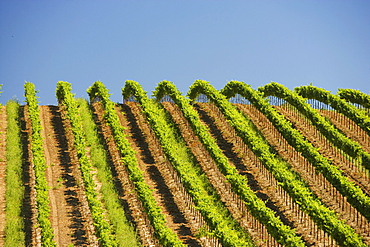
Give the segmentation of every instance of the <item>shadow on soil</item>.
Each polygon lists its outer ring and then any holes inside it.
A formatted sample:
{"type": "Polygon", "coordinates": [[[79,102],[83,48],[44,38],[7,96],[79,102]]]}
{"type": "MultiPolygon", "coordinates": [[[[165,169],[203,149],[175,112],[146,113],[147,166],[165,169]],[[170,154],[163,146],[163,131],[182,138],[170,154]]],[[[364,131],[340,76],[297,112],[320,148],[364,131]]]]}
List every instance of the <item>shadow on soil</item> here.
{"type": "Polygon", "coordinates": [[[21,130],[22,134],[21,134],[23,157],[23,183],[25,187],[25,193],[23,203],[22,213],[24,217],[25,233],[25,242],[26,246],[32,246],[32,218],[35,217],[32,212],[31,197],[31,184],[30,186],[31,178],[31,174],[32,170],[30,162],[30,155],[29,150],[31,150],[28,141],[28,133],[24,111],[25,111],[25,106],[21,106],[19,109],[19,121],[21,126],[21,130]]]}
{"type": "Polygon", "coordinates": [[[59,166],[61,166],[63,183],[66,189],[64,195],[65,193],[65,199],[67,203],[72,209],[72,211],[68,212],[72,222],[74,222],[68,227],[73,230],[72,238],[73,244],[80,246],[88,244],[86,235],[86,231],[84,229],[84,225],[85,221],[82,216],[81,211],[81,203],[76,192],[77,185],[76,180],[72,173],[72,163],[68,147],[68,143],[65,130],[59,110],[59,106],[49,106],[49,110],[52,115],[52,123],[55,134],[57,139],[59,152],[58,153],[59,162],[59,166]]]}
{"type": "Polygon", "coordinates": [[[123,111],[128,122],[130,127],[130,131],[131,137],[135,141],[137,145],[140,149],[141,159],[147,164],[154,164],[147,167],[147,171],[152,181],[154,181],[156,190],[160,194],[162,199],[164,202],[163,204],[167,212],[169,212],[173,219],[174,223],[180,224],[177,230],[177,234],[179,234],[180,239],[182,239],[186,245],[191,246],[200,246],[196,240],[192,238],[192,234],[190,228],[185,224],[189,224],[181,212],[176,203],[170,189],[167,185],[161,173],[155,164],[155,161],[151,149],[148,144],[149,143],[147,139],[144,134],[144,131],[140,127],[132,109],[127,105],[125,104],[120,106],[121,111],[123,111]]]}
{"type": "Polygon", "coordinates": [[[221,130],[217,126],[214,119],[205,111],[199,105],[195,104],[194,108],[198,111],[201,120],[205,122],[209,128],[212,135],[216,140],[218,145],[221,149],[226,157],[235,165],[240,174],[246,176],[248,181],[248,185],[255,193],[260,199],[266,202],[266,206],[273,210],[277,216],[281,219],[283,223],[293,228],[293,222],[290,221],[275,203],[270,200],[267,194],[263,193],[258,181],[254,175],[250,172],[246,166],[243,161],[234,150],[234,144],[225,139],[221,130]]]}

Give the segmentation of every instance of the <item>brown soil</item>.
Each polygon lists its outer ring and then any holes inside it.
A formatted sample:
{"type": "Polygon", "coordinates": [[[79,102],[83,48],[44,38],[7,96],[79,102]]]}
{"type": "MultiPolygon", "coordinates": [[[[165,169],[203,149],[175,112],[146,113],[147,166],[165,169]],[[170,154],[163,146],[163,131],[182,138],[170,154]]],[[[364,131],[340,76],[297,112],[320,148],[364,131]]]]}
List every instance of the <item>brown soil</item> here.
{"type": "Polygon", "coordinates": [[[194,217],[198,218],[202,216],[187,213],[190,207],[186,206],[193,203],[190,201],[185,201],[190,199],[175,172],[170,164],[166,162],[165,155],[160,147],[159,143],[145,118],[141,113],[141,109],[137,105],[137,103],[129,102],[117,109],[122,111],[124,115],[118,112],[122,125],[127,129],[128,139],[132,147],[137,153],[137,158],[140,167],[144,172],[144,180],[152,190],[157,203],[161,208],[166,217],[168,227],[172,229],[187,246],[200,246],[200,242],[194,236],[199,227],[199,222],[193,221],[194,217]]]}
{"type": "Polygon", "coordinates": [[[369,153],[370,153],[370,137],[362,128],[355,124],[352,120],[341,114],[335,111],[325,110],[320,110],[319,113],[330,121],[348,137],[360,144],[364,150],[365,151],[369,153]]]}
{"type": "Polygon", "coordinates": [[[220,172],[216,164],[193,131],[188,121],[186,120],[181,111],[174,103],[167,102],[163,102],[165,109],[169,112],[180,131],[182,136],[187,144],[188,147],[194,155],[198,163],[209,179],[211,183],[218,193],[222,201],[227,207],[229,211],[242,227],[246,229],[251,235],[254,241],[260,246],[274,246],[277,244],[272,237],[268,234],[266,229],[262,224],[257,226],[244,204],[234,192],[232,192],[231,187],[224,175],[220,172]]]}
{"type": "Polygon", "coordinates": [[[314,147],[319,148],[319,152],[325,157],[329,159],[333,164],[342,170],[344,175],[348,177],[350,181],[352,181],[358,185],[369,197],[370,195],[370,181],[366,174],[360,170],[356,164],[354,164],[354,160],[347,158],[325,138],[319,132],[313,125],[306,121],[301,117],[288,110],[283,107],[276,107],[276,109],[282,113],[288,120],[292,122],[297,129],[301,132],[314,147]]]}
{"type": "Polygon", "coordinates": [[[6,116],[7,118],[6,111],[6,107],[0,105],[0,246],[4,246],[4,238],[5,216],[5,195],[6,187],[5,183],[6,165],[6,133],[7,123],[6,116]]]}
{"type": "Polygon", "coordinates": [[[24,164],[23,165],[23,177],[25,189],[25,194],[23,206],[23,210],[25,217],[25,224],[26,246],[41,246],[41,232],[39,227],[37,227],[37,217],[36,219],[37,211],[36,200],[35,178],[35,174],[33,166],[31,160],[32,159],[31,152],[31,147],[30,143],[31,135],[31,123],[28,114],[28,109],[27,105],[20,108],[21,128],[22,133],[23,155],[24,164]]]}
{"type": "MultiPolygon", "coordinates": [[[[68,120],[63,117],[63,111],[57,106],[40,106],[43,132],[45,156],[48,167],[46,173],[50,188],[51,214],[50,218],[58,246],[67,246],[71,244],[78,246],[98,246],[90,212],[85,195],[77,158],[73,145],[73,138],[68,120]]],[[[187,246],[220,246],[218,240],[210,236],[196,237],[200,229],[208,227],[184,188],[175,170],[167,160],[159,142],[137,103],[128,102],[116,107],[121,123],[126,129],[127,138],[136,152],[139,165],[143,172],[146,183],[153,189],[153,194],[166,218],[167,224],[187,246]]],[[[277,184],[271,173],[268,172],[251,151],[236,134],[220,112],[210,104],[196,103],[195,107],[198,111],[203,122],[210,130],[222,150],[239,172],[248,178],[248,184],[255,192],[281,219],[287,225],[296,229],[297,234],[302,236],[307,246],[336,246],[299,208],[277,184]]],[[[316,174],[313,167],[287,143],[266,118],[250,107],[244,105],[239,108],[249,116],[257,128],[271,145],[273,150],[289,163],[307,182],[315,194],[320,197],[325,204],[332,209],[364,238],[365,243],[370,244],[370,227],[368,222],[352,208],[330,183],[321,174],[316,174]]],[[[261,224],[250,216],[243,203],[238,196],[231,192],[231,187],[201,143],[176,105],[167,102],[163,104],[172,117],[192,153],[219,194],[221,200],[241,226],[250,232],[254,240],[259,241],[259,246],[275,246],[276,243],[261,224]]],[[[98,127],[98,132],[106,149],[114,177],[114,181],[127,217],[133,224],[143,246],[160,246],[126,169],[122,162],[110,129],[103,117],[104,112],[98,102],[93,107],[95,120],[98,127]]],[[[30,123],[26,106],[22,106],[20,111],[23,147],[23,178],[26,191],[23,208],[25,219],[26,246],[41,246],[40,230],[37,226],[34,170],[31,162],[30,135],[30,123]]],[[[338,152],[311,126],[291,113],[282,111],[314,146],[320,147],[320,152],[343,170],[346,175],[369,193],[370,189],[369,179],[353,168],[353,163],[338,152]]],[[[0,247],[4,244],[5,200],[5,160],[6,120],[5,107],[0,109],[0,247]]],[[[364,134],[352,133],[353,126],[345,122],[336,123],[336,117],[325,113],[341,130],[360,142],[364,134]]],[[[366,145],[370,140],[362,140],[366,145]]]]}
{"type": "Polygon", "coordinates": [[[348,225],[355,229],[357,233],[365,238],[365,239],[369,237],[370,225],[365,218],[352,207],[341,194],[337,191],[335,187],[331,185],[321,173],[316,173],[314,167],[299,153],[291,146],[288,143],[267,118],[253,106],[247,105],[238,105],[238,108],[247,115],[269,143],[281,157],[285,159],[300,176],[309,184],[310,188],[321,200],[325,205],[336,212],[338,216],[345,220],[348,225]]]}
{"type": "Polygon", "coordinates": [[[143,246],[160,246],[154,235],[154,231],[146,214],[139,198],[135,190],[134,184],[130,180],[126,166],[123,165],[121,161],[121,156],[114,141],[111,130],[104,119],[104,111],[100,103],[96,103],[92,105],[95,121],[97,125],[99,134],[101,137],[106,150],[114,178],[115,185],[126,213],[126,216],[133,224],[139,237],[140,241],[143,246]]]}
{"type": "Polygon", "coordinates": [[[44,149],[47,167],[46,174],[48,183],[50,187],[49,194],[51,205],[51,221],[55,236],[55,240],[58,246],[67,246],[70,244],[81,246],[90,246],[96,244],[94,239],[89,232],[87,225],[91,223],[83,216],[90,214],[86,207],[83,207],[81,191],[81,187],[78,181],[80,180],[76,169],[77,164],[71,155],[70,149],[58,106],[40,106],[40,116],[43,129],[42,133],[44,140],[44,149]]]}
{"type": "Polygon", "coordinates": [[[301,236],[308,246],[327,243],[330,241],[323,231],[319,230],[314,222],[304,212],[300,210],[298,205],[292,199],[278,184],[273,176],[262,164],[249,148],[243,142],[237,135],[235,131],[227,122],[225,118],[216,107],[210,104],[205,104],[197,103],[195,107],[198,111],[202,119],[209,127],[212,134],[216,139],[220,147],[224,153],[235,166],[239,172],[247,177],[249,186],[256,194],[259,198],[266,202],[266,206],[273,210],[279,216],[283,223],[295,229],[298,235],[301,236]]]}

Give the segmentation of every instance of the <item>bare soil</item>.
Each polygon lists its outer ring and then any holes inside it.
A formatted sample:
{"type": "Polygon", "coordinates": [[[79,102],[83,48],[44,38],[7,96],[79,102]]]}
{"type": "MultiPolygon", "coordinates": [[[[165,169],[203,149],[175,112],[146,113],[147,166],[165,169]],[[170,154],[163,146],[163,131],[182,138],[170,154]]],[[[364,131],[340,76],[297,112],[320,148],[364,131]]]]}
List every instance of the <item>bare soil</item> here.
{"type": "Polygon", "coordinates": [[[199,139],[193,131],[190,125],[183,115],[180,109],[173,103],[167,102],[163,102],[165,109],[169,112],[180,131],[182,136],[187,144],[188,147],[191,151],[204,172],[219,195],[221,200],[226,206],[232,215],[245,230],[249,232],[255,242],[260,246],[275,246],[276,243],[262,224],[257,226],[253,221],[253,217],[249,213],[244,204],[234,192],[232,192],[231,187],[224,175],[220,172],[217,166],[199,139]]]}
{"type": "Polygon", "coordinates": [[[141,113],[141,109],[137,105],[137,103],[127,102],[127,104],[121,106],[120,109],[125,114],[119,114],[122,125],[127,128],[128,138],[132,148],[137,152],[137,158],[140,167],[144,172],[144,180],[153,190],[153,194],[158,204],[161,208],[166,217],[167,224],[180,238],[187,246],[200,246],[199,240],[194,237],[197,227],[195,221],[188,221],[193,218],[186,212],[187,204],[192,203],[184,201],[189,197],[183,188],[178,178],[176,179],[176,173],[166,161],[165,155],[160,147],[159,143],[154,134],[151,130],[149,125],[141,113]]]}
{"type": "Polygon", "coordinates": [[[370,226],[365,218],[352,207],[343,196],[339,193],[335,187],[331,185],[321,173],[317,173],[312,165],[299,153],[291,146],[288,143],[267,118],[253,106],[247,105],[238,105],[239,109],[247,115],[270,144],[281,157],[285,159],[298,174],[309,184],[310,188],[321,200],[325,205],[336,212],[341,219],[345,220],[347,224],[354,228],[359,235],[364,237],[365,241],[370,236],[369,232],[370,226]]]}
{"type": "Polygon", "coordinates": [[[198,111],[202,120],[210,129],[211,134],[216,138],[218,144],[228,158],[241,174],[247,177],[249,186],[256,194],[260,199],[266,202],[266,206],[275,211],[277,216],[279,216],[283,223],[296,230],[297,235],[301,236],[308,246],[312,246],[316,244],[324,244],[325,241],[329,243],[328,239],[324,239],[318,236],[324,236],[324,232],[318,229],[315,223],[305,213],[300,210],[298,205],[293,200],[278,184],[273,176],[263,165],[250,149],[237,135],[234,129],[228,123],[225,118],[216,107],[210,104],[202,103],[198,103],[194,106],[198,111]]]}
{"type": "Polygon", "coordinates": [[[370,197],[370,180],[365,173],[360,170],[353,159],[347,157],[325,138],[321,134],[312,124],[305,120],[300,116],[288,110],[283,107],[274,107],[279,111],[290,121],[294,124],[295,128],[299,130],[307,139],[314,147],[319,148],[319,152],[325,157],[329,159],[335,165],[340,168],[349,179],[355,183],[370,197]]]}
{"type": "MultiPolygon", "coordinates": [[[[68,121],[63,116],[63,111],[57,106],[40,106],[46,162],[48,166],[46,174],[50,188],[51,214],[50,218],[58,246],[67,246],[71,244],[78,246],[99,246],[95,235],[90,212],[85,195],[77,158],[73,145],[73,138],[68,121]]],[[[145,180],[152,190],[157,203],[165,215],[167,224],[187,246],[220,246],[219,242],[211,236],[198,237],[199,230],[207,227],[204,220],[184,188],[175,170],[167,160],[159,142],[137,103],[128,102],[123,105],[117,105],[116,110],[120,118],[121,124],[125,127],[128,140],[137,153],[136,157],[143,172],[145,180]]],[[[268,172],[234,131],[217,109],[206,103],[198,103],[194,105],[205,125],[209,127],[211,133],[230,162],[242,174],[248,178],[248,184],[255,192],[281,219],[287,225],[296,229],[297,233],[302,236],[307,246],[336,246],[325,233],[319,230],[277,184],[272,175],[268,172]]],[[[369,222],[362,218],[320,174],[315,173],[314,168],[288,144],[266,118],[251,108],[244,105],[238,107],[248,116],[270,144],[273,150],[285,160],[306,180],[313,191],[329,207],[334,210],[370,244],[370,229],[369,222]]],[[[241,226],[251,233],[253,239],[259,242],[259,246],[276,246],[275,242],[260,223],[250,216],[238,196],[231,192],[230,186],[208,153],[205,149],[176,105],[167,102],[163,104],[174,120],[189,148],[220,196],[221,200],[241,226]]],[[[126,168],[122,162],[110,129],[104,119],[104,111],[98,102],[93,107],[95,121],[98,127],[98,132],[107,151],[109,161],[114,177],[114,181],[127,217],[133,224],[143,246],[160,246],[154,234],[153,228],[137,195],[126,168]]],[[[26,246],[41,246],[40,229],[37,229],[34,173],[30,151],[30,123],[27,113],[27,106],[22,106],[20,112],[24,158],[23,179],[26,188],[23,209],[25,218],[26,246]]],[[[320,152],[343,170],[348,177],[359,185],[366,193],[370,192],[370,180],[359,170],[354,170],[352,162],[337,151],[311,126],[301,119],[289,112],[279,109],[312,144],[320,148],[320,152]]],[[[0,246],[4,244],[5,202],[5,174],[6,164],[5,159],[6,121],[5,107],[0,107],[0,246]]],[[[341,121],[328,113],[322,113],[329,118],[344,132],[364,145],[370,142],[349,123],[341,121]]]]}
{"type": "Polygon", "coordinates": [[[36,200],[35,177],[35,173],[34,168],[31,161],[32,161],[30,139],[31,141],[31,122],[28,115],[28,109],[27,105],[20,108],[21,129],[22,133],[23,155],[24,164],[23,165],[23,177],[25,188],[25,194],[23,206],[23,213],[25,217],[25,224],[26,246],[41,246],[41,232],[39,227],[37,227],[37,211],[36,200]]]}
{"type": "Polygon", "coordinates": [[[359,143],[366,152],[370,153],[370,137],[362,128],[357,125],[350,119],[345,116],[344,115],[334,111],[326,110],[320,110],[319,113],[330,121],[341,131],[348,137],[355,141],[355,142],[359,143]]]}
{"type": "Polygon", "coordinates": [[[108,158],[110,162],[112,172],[114,176],[114,181],[116,188],[121,200],[121,203],[125,210],[126,216],[133,224],[139,237],[140,242],[144,246],[160,246],[154,235],[154,231],[151,225],[146,213],[136,192],[134,184],[131,181],[126,166],[122,164],[120,152],[118,150],[111,131],[104,118],[104,111],[100,103],[94,103],[92,107],[94,114],[95,121],[97,124],[99,134],[107,151],[108,158]]]}
{"type": "Polygon", "coordinates": [[[84,216],[84,214],[89,214],[89,211],[85,212],[81,202],[81,187],[78,182],[78,175],[75,171],[78,165],[71,156],[70,149],[58,106],[40,106],[40,116],[43,129],[42,133],[44,140],[44,149],[47,167],[46,174],[48,183],[50,187],[49,194],[51,205],[51,221],[55,236],[55,240],[58,246],[68,246],[70,243],[78,246],[91,246],[95,240],[89,239],[87,225],[90,224],[84,216]]]}

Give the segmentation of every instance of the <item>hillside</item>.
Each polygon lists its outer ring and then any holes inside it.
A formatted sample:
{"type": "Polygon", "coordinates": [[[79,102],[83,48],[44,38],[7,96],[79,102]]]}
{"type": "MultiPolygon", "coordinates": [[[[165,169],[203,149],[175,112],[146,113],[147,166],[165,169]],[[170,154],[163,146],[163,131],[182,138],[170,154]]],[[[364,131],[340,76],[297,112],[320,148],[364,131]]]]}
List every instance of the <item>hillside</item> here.
{"type": "Polygon", "coordinates": [[[310,86],[299,87],[292,91],[277,83],[270,83],[256,90],[241,82],[229,82],[220,92],[204,81],[195,81],[186,96],[182,95],[171,82],[164,81],[159,83],[151,99],[137,82],[127,81],[122,89],[123,103],[113,103],[109,98],[108,89],[100,82],[96,82],[87,91],[91,102],[74,97],[71,84],[58,81],[56,93],[59,105],[38,105],[35,84],[25,83],[26,105],[11,101],[0,109],[0,246],[370,246],[370,137],[369,96],[354,90],[341,90],[338,95],[310,86]]]}

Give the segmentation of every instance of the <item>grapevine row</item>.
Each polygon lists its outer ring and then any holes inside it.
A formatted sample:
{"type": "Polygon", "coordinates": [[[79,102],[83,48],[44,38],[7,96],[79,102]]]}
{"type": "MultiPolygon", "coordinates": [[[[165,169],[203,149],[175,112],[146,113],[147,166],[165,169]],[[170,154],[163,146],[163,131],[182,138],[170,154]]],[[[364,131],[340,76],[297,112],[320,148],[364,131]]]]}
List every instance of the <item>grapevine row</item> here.
{"type": "MultiPolygon", "coordinates": [[[[301,96],[305,98],[312,99],[324,104],[328,105],[334,109],[342,119],[352,120],[350,125],[347,127],[354,128],[360,128],[365,132],[365,136],[370,137],[370,121],[369,110],[359,109],[352,104],[350,104],[337,95],[332,94],[324,89],[312,86],[302,86],[295,88],[295,91],[301,96]]],[[[354,101],[362,101],[366,106],[366,103],[369,98],[369,96],[359,91],[355,90],[346,89],[344,94],[354,101]]],[[[368,151],[367,146],[365,146],[360,150],[358,162],[370,173],[370,154],[368,151]]],[[[329,139],[335,146],[338,139],[335,143],[334,139],[329,139]]],[[[343,150],[343,151],[347,152],[347,149],[336,146],[343,150]]],[[[341,91],[339,89],[339,94],[341,91]]],[[[324,131],[320,129],[321,132],[324,131]]],[[[351,131],[354,132],[359,132],[355,131],[351,131]]],[[[351,156],[355,158],[357,157],[351,156]]]]}
{"type": "Polygon", "coordinates": [[[125,130],[120,123],[120,122],[114,107],[114,103],[109,98],[108,90],[100,81],[96,81],[88,90],[88,94],[92,103],[96,99],[100,99],[105,110],[105,117],[113,132],[113,135],[118,148],[122,155],[122,163],[127,166],[130,174],[130,179],[134,183],[140,199],[141,200],[155,231],[155,233],[161,244],[165,246],[183,246],[177,235],[172,230],[166,226],[166,220],[160,208],[156,203],[151,190],[144,180],[143,173],[139,168],[135,153],[127,139],[125,134],[125,130]]]}
{"type": "Polygon", "coordinates": [[[348,102],[353,103],[359,104],[368,109],[370,109],[370,95],[364,93],[358,90],[350,89],[339,89],[337,95],[342,99],[348,102]]]}
{"type": "MultiPolygon", "coordinates": [[[[360,127],[351,120],[339,113],[335,111],[331,110],[325,110],[323,109],[318,111],[321,115],[330,121],[337,128],[349,138],[357,142],[362,147],[365,152],[370,153],[370,136],[365,133],[360,127]]],[[[355,165],[359,169],[363,170],[364,173],[369,173],[370,178],[370,170],[366,169],[363,165],[356,165],[360,162],[353,158],[351,163],[355,165]]],[[[365,109],[358,108],[358,111],[365,111],[365,109]]],[[[344,153],[341,149],[337,154],[338,153],[344,153]]],[[[305,122],[309,125],[308,121],[305,122]]],[[[352,158],[348,159],[348,161],[352,158]]]]}
{"type": "Polygon", "coordinates": [[[23,156],[21,138],[21,131],[19,119],[19,111],[20,107],[18,102],[14,101],[9,101],[6,106],[7,121],[6,142],[6,202],[6,219],[4,233],[5,231],[5,241],[4,246],[8,247],[19,246],[24,246],[25,244],[24,222],[22,212],[22,207],[25,189],[22,179],[22,160],[23,156]]]}
{"type": "Polygon", "coordinates": [[[109,220],[113,226],[117,241],[119,246],[128,246],[132,247],[138,245],[136,236],[132,227],[129,223],[125,215],[125,211],[121,205],[120,200],[115,187],[113,176],[107,161],[107,156],[104,148],[99,139],[97,127],[93,119],[92,112],[87,101],[83,99],[78,99],[77,102],[82,121],[82,125],[86,138],[86,142],[90,150],[89,149],[92,164],[97,168],[97,176],[101,184],[101,191],[109,220]]]}
{"type": "Polygon", "coordinates": [[[38,106],[38,102],[36,96],[36,92],[34,84],[27,81],[24,86],[25,91],[25,95],[27,106],[28,112],[31,122],[31,143],[32,161],[34,168],[36,183],[35,187],[36,187],[37,218],[37,220],[41,230],[41,238],[43,246],[57,246],[54,240],[54,234],[52,226],[49,218],[51,209],[50,208],[50,202],[49,198],[48,193],[49,188],[45,173],[46,169],[46,163],[43,146],[43,139],[41,133],[42,129],[40,119],[40,111],[38,106]]]}
{"type": "Polygon", "coordinates": [[[134,81],[126,81],[125,87],[122,90],[123,98],[127,99],[134,96],[141,106],[148,120],[157,136],[168,159],[176,169],[188,192],[192,196],[193,200],[209,225],[224,246],[252,246],[253,244],[245,231],[231,218],[230,214],[220,203],[217,197],[211,195],[210,191],[214,191],[212,186],[201,174],[199,167],[195,167],[194,158],[186,147],[184,141],[180,137],[176,138],[178,135],[173,128],[173,123],[169,124],[168,121],[171,121],[171,117],[167,115],[158,103],[149,99],[146,94],[138,83],[134,81]]]}
{"type": "MultiPolygon", "coordinates": [[[[253,122],[259,129],[278,153],[288,162],[289,162],[296,172],[298,172],[309,185],[313,192],[323,201],[325,205],[337,212],[341,219],[346,219],[346,223],[355,229],[356,232],[362,236],[369,236],[368,231],[369,225],[365,217],[348,202],[347,198],[340,193],[325,177],[322,172],[316,171],[315,166],[310,163],[298,150],[289,144],[289,135],[283,135],[282,126],[286,127],[291,125],[289,121],[287,125],[275,121],[270,122],[271,115],[267,114],[265,108],[261,111],[255,107],[256,99],[252,96],[254,90],[248,87],[247,93],[243,93],[237,90],[236,100],[245,102],[245,98],[241,95],[247,94],[248,104],[237,104],[240,111],[253,121],[253,122]],[[348,218],[348,214],[354,217],[348,218]]],[[[297,128],[301,131],[300,123],[295,122],[295,128],[297,128]]],[[[272,108],[271,111],[277,113],[275,109],[270,106],[272,108]]],[[[302,140],[307,141],[304,137],[302,140]]],[[[312,136],[316,135],[312,132],[312,136]]],[[[291,111],[285,111],[284,113],[291,111]]]]}
{"type": "MultiPolygon", "coordinates": [[[[289,163],[297,173],[299,173],[312,190],[326,206],[334,210],[338,214],[341,219],[345,219],[347,224],[354,228],[356,232],[362,236],[370,236],[369,230],[370,225],[367,219],[348,202],[347,198],[338,191],[325,177],[322,173],[317,171],[315,167],[299,152],[292,146],[288,142],[267,117],[252,105],[240,104],[238,107],[240,111],[253,121],[269,142],[273,149],[277,151],[279,155],[289,163]]],[[[314,147],[319,147],[320,154],[328,158],[331,165],[335,165],[341,170],[343,175],[348,176],[350,181],[353,181],[348,174],[352,169],[343,165],[348,163],[346,158],[342,155],[338,154],[331,155],[331,152],[338,151],[331,146],[327,146],[327,139],[317,136],[317,130],[312,126],[303,124],[302,121],[298,122],[298,118],[292,119],[291,112],[287,109],[282,108],[278,111],[290,120],[297,130],[299,130],[309,142],[313,143],[314,147]]],[[[366,185],[368,180],[358,178],[365,173],[359,172],[356,178],[360,180],[361,189],[367,189],[366,185]]],[[[369,190],[364,191],[366,194],[369,190]]]]}
{"type": "MultiPolygon", "coordinates": [[[[261,196],[261,192],[270,198],[266,201],[266,205],[273,209],[282,219],[284,223],[294,228],[298,235],[302,237],[306,245],[311,245],[315,243],[321,245],[331,244],[332,246],[336,246],[335,241],[330,235],[318,227],[308,214],[302,210],[299,205],[282,187],[273,175],[262,163],[249,147],[243,141],[237,134],[234,128],[230,125],[225,117],[215,105],[211,104],[197,103],[199,110],[202,114],[203,121],[209,118],[213,121],[208,123],[215,135],[218,131],[222,131],[222,135],[218,137],[218,143],[226,148],[225,144],[229,143],[233,144],[229,148],[224,150],[238,169],[241,174],[251,178],[248,182],[251,188],[255,188],[257,195],[261,196]],[[260,186],[262,191],[258,190],[260,186]]],[[[283,159],[292,166],[293,170],[298,173],[303,177],[306,173],[301,174],[301,169],[296,169],[297,165],[297,160],[292,161],[292,158],[298,158],[298,153],[294,156],[286,149],[288,144],[282,136],[276,135],[278,133],[263,115],[254,115],[259,111],[249,105],[243,104],[237,104],[239,110],[248,116],[253,124],[252,127],[256,129],[270,145],[273,152],[278,154],[283,159]]],[[[317,187],[312,187],[310,182],[309,187],[314,189],[317,187]]],[[[314,173],[311,168],[310,173],[314,173]]],[[[316,190],[312,192],[316,193],[316,190]]]]}
{"type": "Polygon", "coordinates": [[[196,208],[195,204],[185,188],[177,172],[168,159],[167,159],[162,147],[152,128],[146,118],[139,103],[132,101],[125,101],[124,105],[115,108],[126,115],[125,117],[120,113],[120,119],[123,126],[127,127],[127,131],[133,135],[129,138],[130,142],[135,150],[140,150],[140,154],[138,154],[146,168],[144,168],[149,176],[145,179],[150,179],[157,185],[154,193],[156,197],[160,194],[160,197],[169,198],[164,201],[158,201],[158,204],[166,210],[170,210],[170,215],[167,215],[168,223],[174,231],[178,233],[184,244],[195,246],[199,245],[204,246],[221,246],[217,238],[209,234],[209,227],[200,212],[196,208]],[[150,152],[144,152],[141,150],[147,150],[150,152]],[[154,171],[155,176],[151,175],[154,171]]]}
{"type": "MultiPolygon", "coordinates": [[[[239,94],[246,98],[260,111],[266,116],[288,142],[292,146],[306,158],[311,164],[315,166],[316,170],[324,175],[331,184],[342,194],[347,197],[352,206],[354,207],[369,220],[370,218],[370,198],[357,186],[348,180],[337,167],[333,165],[324,157],[304,138],[300,132],[293,128],[290,122],[289,122],[272,107],[267,101],[262,98],[261,94],[254,90],[249,86],[243,83],[237,82],[231,82],[226,85],[222,91],[228,98],[232,97],[236,94],[239,94]]],[[[272,86],[274,85],[281,90],[274,90],[275,94],[288,96],[294,99],[294,94],[290,94],[287,88],[283,88],[280,84],[272,83],[262,90],[270,92],[273,91],[272,86]]],[[[288,101],[292,102],[299,101],[299,97],[297,96],[294,101],[290,100],[288,101]]]]}
{"type": "Polygon", "coordinates": [[[342,221],[338,219],[337,215],[331,210],[327,208],[314,196],[312,192],[296,173],[292,172],[288,165],[284,162],[280,161],[275,155],[270,152],[270,148],[263,139],[256,135],[253,130],[249,127],[249,123],[226,98],[226,97],[215,89],[208,83],[204,81],[198,80],[190,88],[188,95],[189,99],[194,99],[201,94],[205,94],[221,111],[229,121],[231,125],[235,128],[238,134],[253,151],[267,168],[272,172],[276,179],[280,182],[282,186],[300,206],[303,210],[309,214],[313,220],[317,223],[319,227],[327,232],[342,246],[366,246],[352,228],[351,228],[342,221]]]}
{"type": "Polygon", "coordinates": [[[272,95],[283,99],[298,109],[299,113],[300,112],[311,121],[313,125],[317,127],[320,132],[335,146],[342,150],[350,156],[354,158],[359,158],[360,163],[367,169],[370,170],[370,154],[364,151],[358,143],[353,141],[341,133],[329,122],[308,104],[305,101],[305,99],[280,84],[272,82],[258,89],[262,92],[265,97],[272,95]]]}
{"type": "Polygon", "coordinates": [[[86,139],[82,130],[82,121],[78,111],[77,104],[73,95],[71,92],[71,86],[69,82],[58,81],[56,92],[59,104],[65,107],[66,115],[71,124],[71,128],[74,138],[74,146],[76,150],[78,159],[80,164],[79,169],[81,170],[82,178],[84,182],[85,191],[92,217],[99,241],[102,246],[117,246],[117,241],[112,233],[112,228],[108,221],[104,217],[102,205],[98,198],[98,194],[95,188],[96,184],[91,173],[92,165],[86,153],[87,149],[86,139]]]}
{"type": "Polygon", "coordinates": [[[312,86],[302,86],[294,89],[298,94],[305,98],[311,99],[315,99],[329,105],[333,108],[338,112],[346,116],[357,124],[370,136],[370,118],[362,112],[358,111],[356,107],[350,104],[349,104],[338,96],[330,93],[330,92],[321,88],[316,87],[312,86]]]}
{"type": "Polygon", "coordinates": [[[201,122],[197,111],[189,104],[189,100],[182,96],[174,84],[168,81],[164,81],[159,83],[153,94],[158,100],[167,94],[176,103],[181,110],[184,116],[189,122],[194,131],[213,158],[221,172],[223,173],[232,186],[234,192],[237,193],[244,202],[251,214],[267,227],[269,233],[281,244],[287,246],[304,246],[303,240],[296,236],[295,232],[287,226],[283,224],[279,218],[274,215],[274,211],[268,208],[262,200],[256,196],[254,192],[247,186],[247,182],[245,176],[239,174],[235,167],[230,165],[227,158],[217,144],[214,138],[210,134],[206,127],[201,122]]]}

